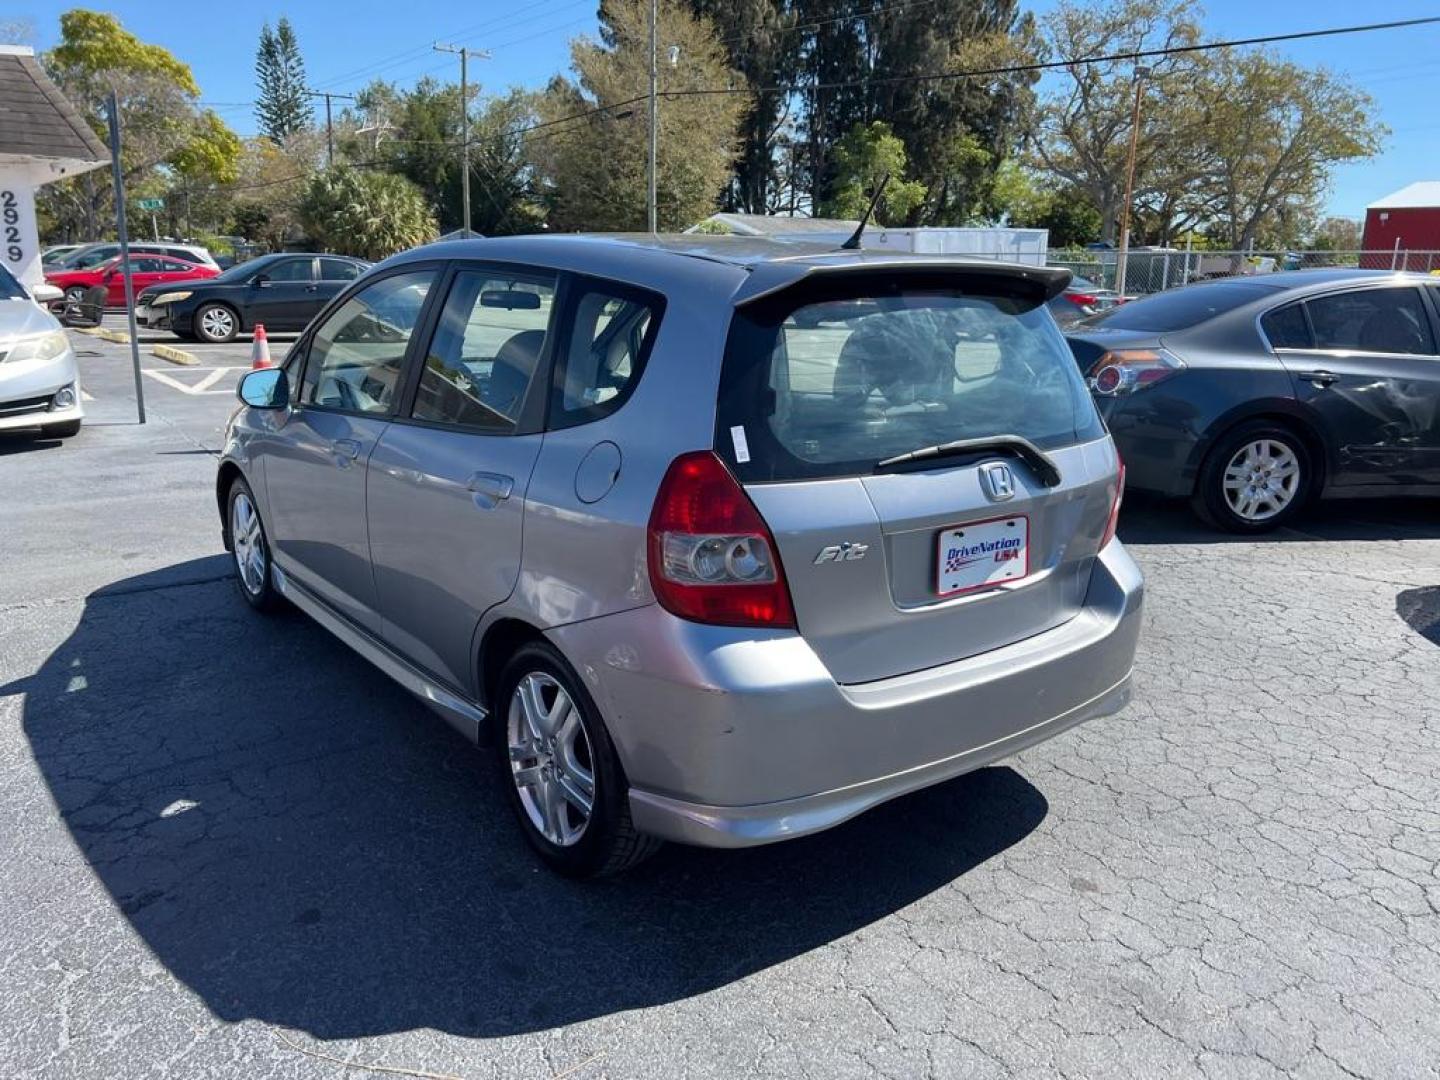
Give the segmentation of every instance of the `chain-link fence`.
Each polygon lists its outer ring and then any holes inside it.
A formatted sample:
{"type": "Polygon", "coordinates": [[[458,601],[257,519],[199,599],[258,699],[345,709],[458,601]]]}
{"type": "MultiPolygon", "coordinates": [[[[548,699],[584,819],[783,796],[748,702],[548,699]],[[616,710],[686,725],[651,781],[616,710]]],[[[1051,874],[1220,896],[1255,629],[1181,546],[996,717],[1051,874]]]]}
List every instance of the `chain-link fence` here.
{"type": "MultiPolygon", "coordinates": [[[[1124,293],[1128,295],[1143,295],[1203,280],[1225,277],[1262,275],[1276,271],[1330,267],[1403,270],[1425,272],[1440,271],[1440,250],[1303,251],[1263,251],[1231,252],[1141,248],[1128,252],[1124,293]]],[[[1105,289],[1115,289],[1118,275],[1118,253],[1112,250],[1092,251],[1050,250],[1047,262],[1071,269],[1075,275],[1105,289]]]]}

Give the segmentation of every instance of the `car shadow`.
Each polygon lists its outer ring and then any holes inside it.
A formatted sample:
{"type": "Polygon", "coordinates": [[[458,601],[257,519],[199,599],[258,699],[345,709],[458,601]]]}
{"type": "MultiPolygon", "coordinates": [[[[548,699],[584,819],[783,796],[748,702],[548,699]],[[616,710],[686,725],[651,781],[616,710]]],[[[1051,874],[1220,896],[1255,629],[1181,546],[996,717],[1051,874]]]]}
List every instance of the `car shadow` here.
{"type": "Polygon", "coordinates": [[[1396,601],[1396,613],[1413,629],[1434,644],[1440,645],[1440,585],[1407,590],[1398,594],[1396,601]]]}
{"type": "Polygon", "coordinates": [[[1413,498],[1329,500],[1310,506],[1293,523],[1268,533],[1244,535],[1228,533],[1201,522],[1190,509],[1188,502],[1127,493],[1118,534],[1126,544],[1204,544],[1424,539],[1440,539],[1440,499],[1413,498]]]}
{"type": "Polygon", "coordinates": [[[64,441],[56,438],[43,436],[36,430],[19,430],[0,434],[0,456],[54,449],[64,446],[64,441]]]}
{"type": "Polygon", "coordinates": [[[390,681],[301,614],[259,617],[235,593],[223,556],[179,564],[112,584],[88,597],[75,629],[34,674],[0,688],[0,695],[24,692],[23,732],[74,842],[152,953],[222,1020],[257,1019],[332,1040],[427,1027],[469,1037],[532,1031],[698,995],[828,944],[941,889],[1026,837],[1048,813],[1044,796],[1010,767],[993,767],[883,806],[826,834],[749,851],[723,852],[671,847],[625,877],[582,885],[540,869],[509,816],[492,753],[478,753],[390,681]]]}

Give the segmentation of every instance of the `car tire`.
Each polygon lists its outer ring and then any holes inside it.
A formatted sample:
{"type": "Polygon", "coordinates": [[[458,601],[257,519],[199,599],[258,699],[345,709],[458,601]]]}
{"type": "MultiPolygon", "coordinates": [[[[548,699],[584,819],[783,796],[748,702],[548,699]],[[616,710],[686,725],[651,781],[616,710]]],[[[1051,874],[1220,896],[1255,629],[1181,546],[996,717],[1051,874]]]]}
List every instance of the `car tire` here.
{"type": "Polygon", "coordinates": [[[1274,421],[1253,421],[1239,425],[1219,437],[1206,456],[1199,475],[1192,504],[1198,516],[1213,527],[1240,534],[1258,534],[1286,525],[1302,512],[1315,488],[1314,458],[1306,444],[1294,429],[1274,421]]]}
{"type": "Polygon", "coordinates": [[[85,303],[87,291],[87,287],[81,286],[72,286],[64,289],[63,302],[66,306],[71,306],[80,307],[85,303]]]}
{"type": "Polygon", "coordinates": [[[234,309],[223,303],[207,303],[200,306],[195,312],[193,318],[194,332],[199,339],[212,344],[224,344],[233,341],[240,329],[240,319],[234,309]]]}
{"type": "Polygon", "coordinates": [[[243,478],[238,477],[232,482],[226,497],[226,527],[236,573],[235,579],[241,595],[252,608],[263,613],[271,613],[282,609],[285,602],[274,585],[270,550],[268,540],[253,492],[243,478]]]}
{"type": "Polygon", "coordinates": [[[494,701],[498,762],[507,796],[528,843],[552,869],[565,876],[581,879],[613,875],[639,864],[662,846],[658,839],[636,832],[629,812],[628,785],[612,742],[592,698],[558,651],[547,642],[527,642],[509,659],[499,680],[494,701]],[[582,805],[588,796],[588,815],[582,805]]]}
{"type": "Polygon", "coordinates": [[[42,428],[43,436],[62,439],[73,437],[79,434],[82,426],[82,420],[75,420],[67,422],[49,425],[42,428]]]}

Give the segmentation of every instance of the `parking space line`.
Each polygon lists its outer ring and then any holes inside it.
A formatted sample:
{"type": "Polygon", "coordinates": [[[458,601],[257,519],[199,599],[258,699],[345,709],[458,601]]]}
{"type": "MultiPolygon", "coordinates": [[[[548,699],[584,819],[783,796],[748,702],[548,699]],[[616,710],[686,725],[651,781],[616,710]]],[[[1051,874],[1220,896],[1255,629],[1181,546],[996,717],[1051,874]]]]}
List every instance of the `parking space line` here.
{"type": "Polygon", "coordinates": [[[204,392],[225,376],[228,368],[218,368],[208,374],[197,383],[194,386],[191,392],[196,393],[204,392]]]}
{"type": "Polygon", "coordinates": [[[227,373],[248,370],[248,365],[227,365],[207,368],[203,367],[189,367],[182,369],[188,372],[206,372],[203,378],[193,384],[181,381],[165,371],[152,368],[143,368],[142,372],[151,378],[183,393],[191,396],[226,395],[233,393],[230,389],[212,389],[227,373]]]}

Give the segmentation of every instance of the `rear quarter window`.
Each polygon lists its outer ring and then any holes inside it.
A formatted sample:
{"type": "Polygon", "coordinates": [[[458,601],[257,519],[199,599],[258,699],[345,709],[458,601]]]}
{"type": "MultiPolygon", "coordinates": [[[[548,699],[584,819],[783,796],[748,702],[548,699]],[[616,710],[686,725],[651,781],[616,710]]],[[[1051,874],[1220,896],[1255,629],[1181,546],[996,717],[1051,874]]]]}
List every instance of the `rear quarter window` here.
{"type": "Polygon", "coordinates": [[[751,482],[868,474],[884,458],[944,442],[1004,434],[1020,435],[1048,449],[1102,436],[1103,430],[1069,349],[1039,297],[949,288],[899,288],[892,282],[887,287],[854,287],[824,298],[798,297],[797,302],[767,301],[760,309],[737,312],[727,345],[715,445],[741,479],[751,482]]]}

